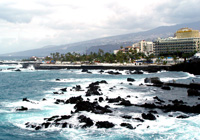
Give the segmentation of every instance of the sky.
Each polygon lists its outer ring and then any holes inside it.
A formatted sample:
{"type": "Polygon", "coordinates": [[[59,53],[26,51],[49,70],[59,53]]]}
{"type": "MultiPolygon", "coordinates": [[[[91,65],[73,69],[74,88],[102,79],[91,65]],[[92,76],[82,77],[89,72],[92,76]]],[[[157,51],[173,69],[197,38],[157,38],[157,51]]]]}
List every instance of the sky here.
{"type": "Polygon", "coordinates": [[[39,48],[50,45],[59,45],[83,41],[99,38],[143,31],[149,30],[161,26],[167,26],[184,23],[200,21],[200,15],[199,17],[200,10],[199,6],[200,4],[200,0],[0,0],[0,54],[15,52],[39,48]]]}

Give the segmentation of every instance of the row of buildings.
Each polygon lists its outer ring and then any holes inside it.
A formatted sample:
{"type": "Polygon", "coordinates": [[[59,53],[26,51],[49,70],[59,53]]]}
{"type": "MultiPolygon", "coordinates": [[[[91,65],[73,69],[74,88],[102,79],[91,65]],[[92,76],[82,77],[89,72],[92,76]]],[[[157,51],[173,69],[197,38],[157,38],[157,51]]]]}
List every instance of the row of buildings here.
{"type": "Polygon", "coordinates": [[[114,54],[117,54],[118,51],[122,51],[123,53],[127,53],[132,51],[136,51],[138,54],[138,52],[142,52],[146,54],[146,55],[149,54],[153,53],[153,48],[154,46],[152,41],[148,41],[142,40],[142,41],[135,43],[131,46],[128,46],[124,48],[122,48],[118,50],[114,50],[114,54]]]}
{"type": "Polygon", "coordinates": [[[128,46],[124,48],[122,48],[118,50],[114,50],[114,54],[115,54],[119,51],[121,51],[125,53],[132,51],[141,52],[145,53],[146,55],[154,53],[156,56],[160,55],[169,54],[176,54],[177,52],[182,53],[190,53],[196,51],[200,51],[200,34],[199,30],[193,30],[189,28],[182,28],[175,32],[175,34],[174,37],[171,37],[163,39],[159,38],[155,41],[154,42],[150,41],[147,41],[143,40],[139,42],[135,43],[131,46],[128,46]]]}

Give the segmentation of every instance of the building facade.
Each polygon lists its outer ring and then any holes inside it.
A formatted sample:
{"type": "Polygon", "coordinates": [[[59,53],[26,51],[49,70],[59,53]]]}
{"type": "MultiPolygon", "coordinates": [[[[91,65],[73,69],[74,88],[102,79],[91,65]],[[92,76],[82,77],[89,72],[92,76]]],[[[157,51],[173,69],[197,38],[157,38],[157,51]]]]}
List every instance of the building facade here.
{"type": "MultiPolygon", "coordinates": [[[[113,54],[116,54],[120,51],[124,53],[129,53],[135,50],[136,49],[137,49],[138,48],[134,48],[131,46],[127,46],[127,47],[117,50],[112,51],[115,53],[113,54]]],[[[138,50],[136,50],[136,51],[137,51],[138,50]]]]}
{"type": "Polygon", "coordinates": [[[199,30],[197,33],[197,30],[192,30],[188,28],[183,28],[179,30],[175,33],[176,36],[174,38],[172,37],[164,39],[158,39],[155,41],[154,42],[154,54],[158,56],[158,55],[169,54],[176,54],[177,52],[182,53],[190,53],[195,51],[199,51],[200,49],[200,41],[199,30]]]}
{"type": "Polygon", "coordinates": [[[143,40],[139,42],[132,45],[133,48],[139,48],[139,51],[137,52],[142,52],[146,54],[146,55],[149,54],[153,53],[153,42],[149,41],[147,41],[143,40]]]}

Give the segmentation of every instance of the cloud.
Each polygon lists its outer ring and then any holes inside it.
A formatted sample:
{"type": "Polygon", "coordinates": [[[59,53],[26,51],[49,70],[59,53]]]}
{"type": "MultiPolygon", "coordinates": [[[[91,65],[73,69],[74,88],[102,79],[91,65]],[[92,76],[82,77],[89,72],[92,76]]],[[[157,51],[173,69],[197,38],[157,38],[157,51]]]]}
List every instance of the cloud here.
{"type": "Polygon", "coordinates": [[[53,0],[28,0],[2,0],[0,3],[0,50],[4,49],[1,53],[5,52],[26,50],[36,48],[42,47],[46,45],[56,45],[77,42],[102,37],[122,34],[148,30],[159,26],[168,25],[173,25],[178,23],[191,22],[200,20],[199,14],[200,12],[198,5],[200,5],[200,1],[196,0],[161,0],[142,0],[138,1],[132,0],[79,0],[70,1],[62,0],[57,1],[53,0]]]}
{"type": "Polygon", "coordinates": [[[30,4],[32,3],[26,4],[27,3],[20,4],[16,2],[13,2],[9,0],[8,1],[7,3],[3,2],[4,3],[0,2],[0,19],[10,22],[15,23],[27,23],[31,22],[32,18],[39,15],[42,16],[48,13],[44,10],[44,6],[41,6],[37,4],[30,4]],[[34,7],[36,8],[33,8],[34,7]]]}
{"type": "Polygon", "coordinates": [[[170,0],[170,2],[161,4],[160,6],[156,8],[157,13],[156,16],[160,17],[161,20],[166,23],[181,23],[190,22],[199,21],[200,19],[199,15],[200,11],[199,7],[200,3],[200,1],[198,0],[188,0],[174,1],[170,0]]]}

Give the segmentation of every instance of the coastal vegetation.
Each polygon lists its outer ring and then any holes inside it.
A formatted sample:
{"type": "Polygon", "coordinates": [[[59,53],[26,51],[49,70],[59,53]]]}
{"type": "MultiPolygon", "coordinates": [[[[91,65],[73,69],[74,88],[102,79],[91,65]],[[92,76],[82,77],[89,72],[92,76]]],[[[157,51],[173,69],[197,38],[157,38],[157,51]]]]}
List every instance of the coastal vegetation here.
{"type": "Polygon", "coordinates": [[[124,53],[122,51],[118,51],[116,54],[107,52],[105,52],[101,49],[99,49],[98,53],[92,52],[89,53],[91,54],[82,54],[74,52],[73,53],[69,52],[65,54],[62,54],[58,52],[54,53],[51,53],[50,56],[46,56],[44,60],[48,61],[52,60],[55,61],[59,61],[64,62],[62,61],[75,62],[81,62],[92,63],[96,62],[105,63],[132,63],[136,61],[141,60],[141,58],[144,63],[151,63],[153,62],[152,59],[156,59],[155,63],[165,65],[167,64],[167,60],[169,56],[173,58],[174,63],[177,63],[177,60],[180,58],[184,58],[185,63],[188,57],[189,58],[195,54],[196,52],[180,54],[178,55],[172,54],[156,56],[152,53],[153,54],[146,54],[142,52],[138,52],[135,50],[129,50],[128,52],[124,53]]]}
{"type": "Polygon", "coordinates": [[[86,61],[90,63],[96,62],[107,63],[118,63],[116,62],[123,63],[127,63],[132,62],[134,61],[142,58],[145,59],[146,62],[150,62],[152,61],[151,59],[155,57],[153,54],[148,55],[144,55],[146,54],[139,52],[138,54],[136,51],[132,51],[132,50],[126,53],[121,52],[123,51],[118,51],[117,54],[109,53],[110,52],[105,52],[101,49],[99,49],[98,53],[92,52],[89,54],[81,54],[73,52],[74,53],[67,52],[69,53],[63,54],[58,53],[60,52],[52,53],[51,52],[50,56],[46,56],[45,59],[45,60],[50,61],[48,60],[61,61],[68,61],[73,62],[77,61],[86,62],[86,61]]]}

